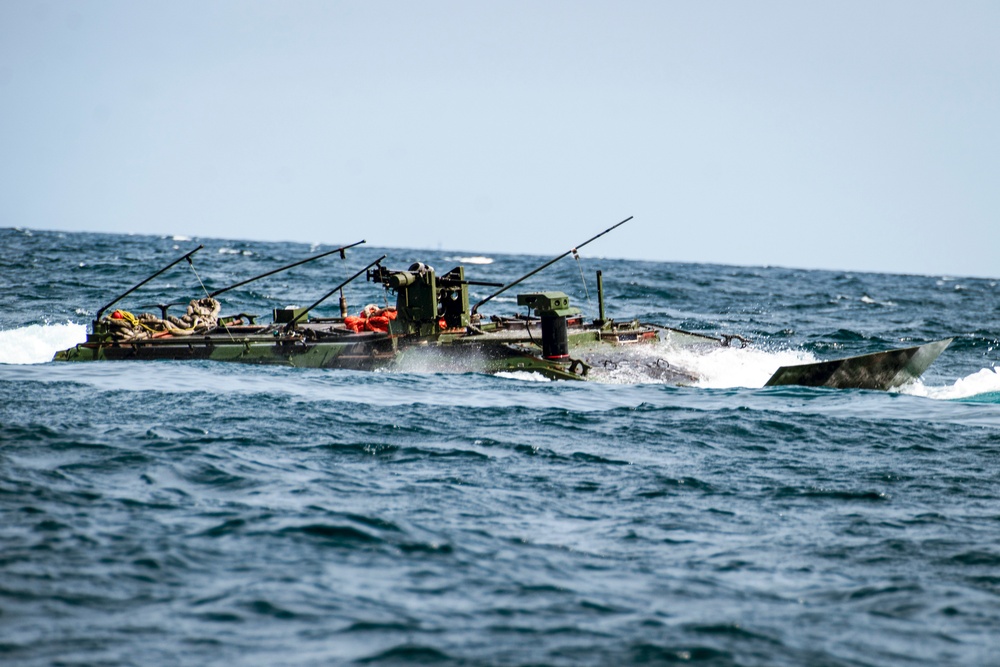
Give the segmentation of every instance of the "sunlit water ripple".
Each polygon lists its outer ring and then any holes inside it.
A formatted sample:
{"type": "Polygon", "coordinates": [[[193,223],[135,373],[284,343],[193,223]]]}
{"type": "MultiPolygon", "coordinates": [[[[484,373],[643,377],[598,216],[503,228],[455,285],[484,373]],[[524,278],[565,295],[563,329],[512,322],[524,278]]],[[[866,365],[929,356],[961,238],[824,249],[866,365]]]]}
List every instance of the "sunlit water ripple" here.
{"type": "MultiPolygon", "coordinates": [[[[613,316],[748,336],[753,346],[689,360],[706,377],[699,387],[675,388],[635,372],[588,384],[441,372],[365,373],[191,362],[47,363],[53,351],[79,340],[97,308],[194,244],[170,238],[0,230],[0,660],[5,665],[281,664],[619,665],[624,664],[772,665],[988,665],[1000,654],[1000,383],[996,374],[998,287],[988,280],[649,263],[583,257],[585,271],[602,268],[613,316]],[[920,384],[892,393],[759,387],[777,365],[948,337],[957,337],[920,384]]],[[[226,308],[265,313],[275,306],[309,302],[385,250],[364,248],[340,260],[300,268],[231,294],[226,308]]],[[[194,265],[207,284],[224,285],[310,254],[309,245],[198,239],[206,245],[194,265]]],[[[542,260],[531,257],[389,250],[393,266],[423,259],[446,271],[462,257],[475,259],[469,277],[493,282],[523,274],[542,260]]],[[[180,268],[149,287],[130,307],[198,294],[190,270],[180,268]]],[[[579,269],[569,258],[524,289],[562,289],[587,311],[579,269]]],[[[361,282],[347,292],[352,305],[376,300],[361,282]]]]}

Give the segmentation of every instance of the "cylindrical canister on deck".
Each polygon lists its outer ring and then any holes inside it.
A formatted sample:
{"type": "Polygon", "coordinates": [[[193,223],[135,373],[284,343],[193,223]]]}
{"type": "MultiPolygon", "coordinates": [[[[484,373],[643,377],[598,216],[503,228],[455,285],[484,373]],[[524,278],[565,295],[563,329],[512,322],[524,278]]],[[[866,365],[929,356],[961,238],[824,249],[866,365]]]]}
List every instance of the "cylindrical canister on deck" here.
{"type": "Polygon", "coordinates": [[[541,315],[542,351],[544,359],[556,360],[569,358],[568,347],[567,319],[565,316],[541,315]]]}
{"type": "Polygon", "coordinates": [[[604,293],[603,288],[603,277],[601,269],[596,271],[596,276],[598,296],[599,312],[598,319],[602,327],[606,320],[605,315],[604,293]]]}

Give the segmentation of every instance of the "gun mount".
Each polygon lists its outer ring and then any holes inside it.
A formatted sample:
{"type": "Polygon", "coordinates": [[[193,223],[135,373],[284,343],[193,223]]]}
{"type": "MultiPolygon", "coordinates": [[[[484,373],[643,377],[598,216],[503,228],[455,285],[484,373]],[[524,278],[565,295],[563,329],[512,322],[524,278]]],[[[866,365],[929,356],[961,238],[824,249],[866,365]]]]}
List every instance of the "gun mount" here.
{"type": "Polygon", "coordinates": [[[379,283],[397,294],[396,308],[398,317],[390,323],[389,333],[393,335],[406,335],[429,336],[448,329],[463,329],[473,324],[470,309],[468,286],[472,285],[494,287],[503,285],[496,283],[465,280],[464,267],[458,266],[438,277],[433,268],[423,263],[414,263],[406,270],[389,270],[379,266],[368,272],[368,281],[379,283]]]}

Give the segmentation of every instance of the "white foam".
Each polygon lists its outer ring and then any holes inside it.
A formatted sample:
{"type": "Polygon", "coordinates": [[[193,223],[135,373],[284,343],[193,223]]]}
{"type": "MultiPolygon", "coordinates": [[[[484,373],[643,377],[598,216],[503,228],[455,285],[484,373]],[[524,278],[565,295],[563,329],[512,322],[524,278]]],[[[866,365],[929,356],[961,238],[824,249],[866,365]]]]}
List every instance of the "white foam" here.
{"type": "Polygon", "coordinates": [[[60,324],[30,325],[12,330],[0,331],[0,364],[36,364],[50,362],[56,352],[86,341],[86,326],[81,324],[66,323],[60,324]]]}
{"type": "MultiPolygon", "coordinates": [[[[690,372],[700,378],[694,386],[705,388],[761,388],[779,367],[818,361],[812,354],[801,350],[770,350],[753,347],[678,348],[667,345],[639,345],[623,349],[620,366],[611,371],[595,368],[594,380],[619,384],[658,383],[655,362],[661,359],[674,367],[690,372]]],[[[30,325],[12,330],[0,330],[0,364],[37,364],[50,362],[56,352],[86,341],[86,325],[67,322],[63,324],[30,325]]],[[[991,393],[1000,393],[1000,373],[994,368],[984,368],[949,385],[929,386],[918,380],[899,389],[900,393],[940,400],[955,400],[991,393]]],[[[429,350],[424,354],[408,354],[396,370],[412,372],[466,372],[475,369],[468,359],[462,365],[429,350]]],[[[524,381],[549,381],[538,373],[517,372],[497,373],[501,377],[524,381]]]]}
{"type": "Polygon", "coordinates": [[[883,301],[879,301],[867,295],[863,295],[860,299],[861,302],[867,304],[889,306],[895,306],[896,303],[890,300],[883,301]]]}
{"type": "Polygon", "coordinates": [[[817,361],[809,352],[788,350],[768,350],[755,347],[677,347],[665,342],[658,345],[637,345],[619,349],[606,361],[598,357],[591,361],[596,365],[590,376],[596,381],[617,384],[654,383],[674,383],[677,377],[670,373],[670,369],[690,374],[698,378],[692,386],[707,388],[761,388],[779,367],[817,361]]]}
{"type": "Polygon", "coordinates": [[[540,374],[535,372],[517,371],[513,371],[507,372],[497,372],[494,376],[510,379],[529,382],[551,382],[551,380],[540,374]]]}
{"type": "Polygon", "coordinates": [[[906,385],[900,389],[900,393],[931,398],[941,400],[953,400],[967,398],[982,394],[1000,392],[1000,375],[995,368],[985,368],[958,380],[954,384],[936,387],[928,387],[920,380],[906,385]]]}
{"type": "Polygon", "coordinates": [[[492,264],[494,260],[491,258],[483,256],[472,256],[468,257],[458,257],[457,261],[464,264],[479,265],[485,265],[492,264]]]}
{"type": "Polygon", "coordinates": [[[801,350],[767,350],[751,346],[742,348],[738,347],[727,347],[713,348],[704,352],[682,350],[676,355],[678,365],[690,368],[700,375],[703,379],[695,386],[707,388],[762,388],[779,367],[813,362],[818,361],[812,354],[801,350]]]}

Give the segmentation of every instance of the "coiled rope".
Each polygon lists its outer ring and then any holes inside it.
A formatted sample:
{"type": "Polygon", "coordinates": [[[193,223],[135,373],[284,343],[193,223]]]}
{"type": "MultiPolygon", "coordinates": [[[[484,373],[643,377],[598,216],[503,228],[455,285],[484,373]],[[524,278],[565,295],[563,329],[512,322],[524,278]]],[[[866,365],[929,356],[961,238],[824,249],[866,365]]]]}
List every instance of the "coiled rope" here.
{"type": "Polygon", "coordinates": [[[141,340],[170,336],[187,336],[206,333],[217,327],[221,304],[212,297],[192,300],[189,304],[185,315],[181,317],[168,316],[161,319],[150,313],[142,313],[137,316],[128,311],[116,310],[109,316],[102,319],[114,339],[122,341],[141,340]]]}

